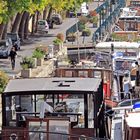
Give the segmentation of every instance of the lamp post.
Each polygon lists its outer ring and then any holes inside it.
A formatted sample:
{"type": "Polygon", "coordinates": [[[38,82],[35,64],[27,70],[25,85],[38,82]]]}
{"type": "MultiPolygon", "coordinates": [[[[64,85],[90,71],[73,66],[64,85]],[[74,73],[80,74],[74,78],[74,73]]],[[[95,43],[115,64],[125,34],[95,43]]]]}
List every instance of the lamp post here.
{"type": "Polygon", "coordinates": [[[80,61],[80,56],[79,43],[79,37],[78,30],[79,32],[78,27],[78,18],[77,14],[76,1],[75,3],[75,7],[76,19],[76,29],[77,41],[78,54],[78,64],[80,61]]]}
{"type": "Polygon", "coordinates": [[[80,61],[80,53],[79,44],[79,40],[78,27],[78,22],[77,11],[76,14],[76,30],[77,38],[77,42],[78,54],[78,64],[80,61]]]}

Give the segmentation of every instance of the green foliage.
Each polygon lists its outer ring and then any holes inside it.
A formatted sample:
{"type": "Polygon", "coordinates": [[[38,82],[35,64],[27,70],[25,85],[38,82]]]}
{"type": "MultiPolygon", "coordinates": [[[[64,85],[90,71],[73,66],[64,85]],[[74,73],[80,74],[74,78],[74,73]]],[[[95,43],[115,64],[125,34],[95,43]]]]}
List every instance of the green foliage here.
{"type": "Polygon", "coordinates": [[[9,79],[8,76],[5,74],[6,73],[0,70],[0,92],[1,94],[4,90],[8,82],[9,79]]]}
{"type": "Polygon", "coordinates": [[[20,63],[20,64],[23,69],[34,68],[35,66],[35,60],[31,57],[23,57],[21,62],[20,63]]]}
{"type": "Polygon", "coordinates": [[[80,32],[84,30],[86,26],[84,25],[86,24],[84,24],[80,22],[79,21],[78,28],[78,29],[80,32]]]}
{"type": "Polygon", "coordinates": [[[96,23],[97,25],[98,21],[98,17],[96,16],[92,17],[89,19],[90,24],[91,23],[96,23]]]}
{"type": "Polygon", "coordinates": [[[35,49],[33,53],[33,58],[37,58],[38,59],[43,58],[46,53],[45,51],[38,47],[38,48],[35,49]]]}
{"type": "Polygon", "coordinates": [[[7,6],[7,2],[5,1],[0,0],[0,25],[2,22],[6,22],[7,20],[8,15],[7,14],[8,9],[7,6]]]}
{"type": "Polygon", "coordinates": [[[89,28],[85,28],[82,32],[82,36],[90,36],[91,34],[91,32],[89,28]]]}
{"type": "Polygon", "coordinates": [[[53,42],[54,46],[55,44],[56,46],[61,44],[62,42],[62,40],[58,38],[56,38],[53,42]]]}

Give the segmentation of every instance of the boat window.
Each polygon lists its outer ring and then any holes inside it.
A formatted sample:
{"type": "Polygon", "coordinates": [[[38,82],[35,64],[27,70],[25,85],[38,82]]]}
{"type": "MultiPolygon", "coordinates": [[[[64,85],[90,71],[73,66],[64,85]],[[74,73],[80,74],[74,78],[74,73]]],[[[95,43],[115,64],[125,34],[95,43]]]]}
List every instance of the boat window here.
{"type": "MultiPolygon", "coordinates": [[[[66,103],[66,111],[68,112],[77,113],[81,113],[83,114],[79,116],[79,124],[78,124],[75,126],[73,127],[77,127],[84,128],[84,123],[85,125],[84,120],[84,95],[82,94],[73,94],[75,95],[71,94],[64,94],[66,95],[62,98],[61,99],[60,101],[62,101],[66,103]]],[[[69,118],[70,116],[70,121],[72,122],[76,122],[77,120],[77,116],[75,115],[76,116],[71,116],[70,114],[69,118]]]]}
{"type": "Polygon", "coordinates": [[[95,78],[101,78],[101,71],[94,71],[93,74],[95,78]]]}
{"type": "Polygon", "coordinates": [[[22,110],[25,110],[26,108],[27,112],[33,112],[34,111],[33,104],[33,99],[34,99],[32,95],[23,95],[25,96],[20,96],[20,100],[19,98],[20,102],[20,103],[22,110]]]}
{"type": "MultiPolygon", "coordinates": [[[[58,133],[69,134],[69,121],[64,121],[54,120],[50,120],[49,123],[49,132],[53,132],[56,133],[54,132],[58,133]]],[[[58,135],[54,134],[49,134],[49,139],[52,140],[58,140],[56,139],[60,140],[59,139],[67,140],[68,138],[68,136],[66,135],[56,134],[58,135]]]]}
{"type": "Polygon", "coordinates": [[[132,63],[134,63],[134,61],[130,61],[126,60],[127,61],[123,60],[125,61],[118,61],[120,60],[116,61],[115,70],[131,70],[132,67],[132,63]]]}
{"type": "Polygon", "coordinates": [[[47,130],[47,123],[45,122],[40,122],[42,121],[38,122],[36,121],[34,122],[30,121],[29,124],[29,131],[33,131],[31,132],[29,132],[29,139],[34,139],[35,140],[39,139],[38,140],[41,138],[43,139],[47,139],[47,133],[35,133],[37,131],[42,131],[46,132],[47,130]],[[35,132],[33,132],[34,130],[35,132]]]}
{"type": "Polygon", "coordinates": [[[88,76],[88,71],[79,71],[78,73],[78,77],[83,77],[87,78],[88,76]]]}
{"type": "Polygon", "coordinates": [[[12,97],[6,97],[6,126],[10,126],[10,125],[12,121],[12,103],[11,105],[12,101],[12,97]]]}
{"type": "Polygon", "coordinates": [[[17,114],[16,112],[32,112],[34,111],[33,107],[34,107],[33,103],[33,99],[31,95],[26,95],[22,96],[12,96],[6,97],[6,125],[9,126],[16,126],[16,119],[19,121],[20,120],[22,116],[18,115],[20,116],[17,116],[17,114]],[[16,117],[21,117],[19,119],[16,117]]]}
{"type": "Polygon", "coordinates": [[[93,113],[94,108],[93,99],[93,95],[92,94],[88,94],[88,128],[93,128],[94,124],[93,125],[94,120],[93,122],[94,115],[93,117],[94,111],[93,113]]]}
{"type": "Polygon", "coordinates": [[[65,77],[74,77],[72,75],[73,71],[65,71],[65,77]]]}
{"type": "Polygon", "coordinates": [[[137,56],[136,52],[124,52],[123,55],[124,57],[128,56],[126,57],[130,56],[128,57],[132,56],[130,57],[136,57],[137,56]]]}

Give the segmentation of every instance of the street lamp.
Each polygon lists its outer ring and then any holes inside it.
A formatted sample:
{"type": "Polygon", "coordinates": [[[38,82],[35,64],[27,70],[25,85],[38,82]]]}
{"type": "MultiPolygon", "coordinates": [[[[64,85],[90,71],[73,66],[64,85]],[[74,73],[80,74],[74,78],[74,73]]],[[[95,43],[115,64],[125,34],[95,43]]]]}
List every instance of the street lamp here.
{"type": "Polygon", "coordinates": [[[76,30],[77,38],[77,42],[78,54],[78,64],[80,61],[80,55],[79,42],[79,37],[78,30],[79,32],[78,27],[78,22],[77,11],[76,14],[76,30]]]}
{"type": "Polygon", "coordinates": [[[75,3],[75,7],[76,19],[76,30],[77,38],[77,42],[78,54],[78,64],[80,61],[80,56],[79,43],[79,37],[78,30],[79,32],[78,27],[78,18],[77,14],[76,1],[75,3]]]}

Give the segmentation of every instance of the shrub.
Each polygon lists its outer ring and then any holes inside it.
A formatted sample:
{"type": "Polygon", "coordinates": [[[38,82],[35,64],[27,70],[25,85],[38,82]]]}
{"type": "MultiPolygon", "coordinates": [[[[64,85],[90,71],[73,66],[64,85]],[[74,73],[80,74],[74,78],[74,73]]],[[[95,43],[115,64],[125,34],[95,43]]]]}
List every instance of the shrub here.
{"type": "Polygon", "coordinates": [[[1,71],[0,72],[0,92],[1,94],[4,90],[7,84],[9,79],[5,72],[1,71]]]}
{"type": "Polygon", "coordinates": [[[79,22],[78,26],[78,30],[80,31],[84,31],[82,30],[85,29],[85,24],[84,24],[80,22],[79,22]]]}
{"type": "Polygon", "coordinates": [[[34,68],[35,66],[35,60],[31,57],[24,57],[23,59],[22,57],[22,62],[20,62],[20,64],[23,69],[34,68]]]}
{"type": "Polygon", "coordinates": [[[96,23],[97,25],[98,21],[98,17],[94,16],[95,17],[91,17],[89,20],[90,23],[96,23]]]}
{"type": "Polygon", "coordinates": [[[45,50],[44,50],[40,48],[36,48],[33,53],[33,58],[37,58],[38,59],[43,58],[46,53],[45,50]]]}
{"type": "Polygon", "coordinates": [[[63,41],[58,38],[56,38],[53,42],[54,45],[57,46],[61,44],[62,42],[63,41]]]}

